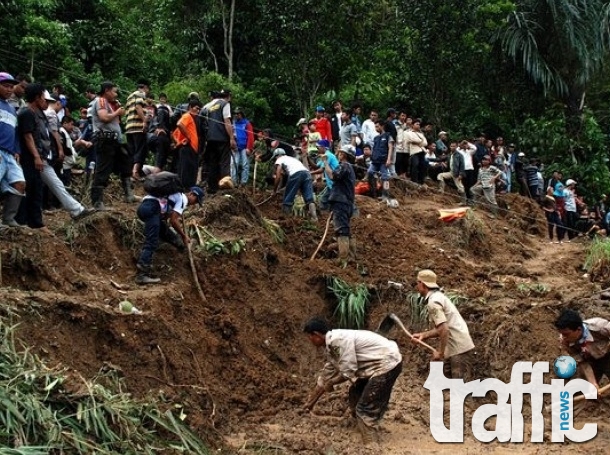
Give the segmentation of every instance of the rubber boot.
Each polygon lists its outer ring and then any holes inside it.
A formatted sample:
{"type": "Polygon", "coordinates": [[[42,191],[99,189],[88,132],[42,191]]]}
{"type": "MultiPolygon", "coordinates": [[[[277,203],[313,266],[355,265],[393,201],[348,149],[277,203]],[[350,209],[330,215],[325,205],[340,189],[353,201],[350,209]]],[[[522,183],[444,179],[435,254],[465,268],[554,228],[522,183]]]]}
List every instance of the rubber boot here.
{"type": "Polygon", "coordinates": [[[153,284],[160,283],[161,281],[160,279],[151,276],[151,266],[146,266],[138,263],[137,266],[138,273],[136,277],[135,282],[140,285],[153,284]]]}
{"type": "Polygon", "coordinates": [[[357,417],[357,427],[362,437],[362,441],[364,445],[370,444],[374,441],[375,437],[375,431],[373,428],[369,427],[363,422],[361,418],[357,417]]]}
{"type": "Polygon", "coordinates": [[[310,219],[314,222],[317,222],[318,220],[316,209],[316,205],[314,202],[310,202],[308,206],[310,219]]]}
{"type": "Polygon", "coordinates": [[[122,183],[123,189],[125,194],[124,201],[128,203],[132,203],[141,201],[140,197],[134,195],[131,179],[128,177],[122,179],[122,183]]]}
{"type": "Polygon", "coordinates": [[[338,259],[340,263],[345,263],[348,261],[350,253],[350,238],[347,236],[340,236],[337,238],[338,250],[338,259]]]}
{"type": "Polygon", "coordinates": [[[369,193],[372,198],[376,198],[377,196],[377,190],[376,179],[374,175],[369,174],[368,177],[369,189],[369,193]]]}
{"type": "Polygon", "coordinates": [[[387,201],[389,200],[389,181],[383,181],[382,184],[382,201],[386,202],[387,201]]]}
{"type": "Polygon", "coordinates": [[[356,261],[356,257],[357,249],[356,241],[353,237],[349,237],[349,259],[355,261],[356,261]]]}
{"type": "Polygon", "coordinates": [[[101,211],[105,210],[105,206],[103,201],[104,195],[104,186],[93,186],[91,189],[91,200],[94,208],[101,211]]]}
{"type": "Polygon", "coordinates": [[[19,227],[20,225],[15,221],[15,217],[18,211],[23,198],[22,196],[8,192],[5,196],[4,203],[2,220],[2,224],[9,227],[19,227]]]}

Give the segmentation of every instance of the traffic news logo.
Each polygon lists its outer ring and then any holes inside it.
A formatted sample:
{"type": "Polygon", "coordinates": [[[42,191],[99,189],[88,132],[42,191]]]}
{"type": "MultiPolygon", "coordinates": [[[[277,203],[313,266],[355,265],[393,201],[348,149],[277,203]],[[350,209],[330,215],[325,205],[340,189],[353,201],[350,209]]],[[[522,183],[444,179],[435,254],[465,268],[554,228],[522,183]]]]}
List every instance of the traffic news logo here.
{"type": "Polygon", "coordinates": [[[464,400],[469,394],[473,397],[484,397],[490,392],[497,393],[497,404],[482,404],[475,411],[472,417],[472,431],[475,438],[482,442],[490,442],[497,438],[498,442],[524,443],[524,418],[522,414],[524,394],[530,394],[531,420],[531,442],[544,442],[545,420],[543,415],[545,395],[551,395],[551,442],[562,442],[566,439],[575,442],[586,442],[597,436],[597,424],[587,423],[579,431],[573,428],[574,406],[573,398],[575,394],[582,393],[588,400],[597,399],[597,389],[589,382],[582,379],[574,379],[565,384],[563,379],[552,379],[550,384],[546,384],[542,381],[549,370],[549,362],[518,362],[513,365],[510,382],[506,383],[494,378],[473,381],[466,383],[461,379],[451,379],[444,376],[442,362],[431,362],[429,375],[423,386],[430,391],[430,427],[432,435],[437,442],[464,442],[464,400]],[[443,419],[445,401],[442,390],[449,390],[449,427],[445,426],[443,419]],[[487,430],[484,425],[488,418],[496,416],[495,430],[487,430]],[[530,381],[524,384],[524,374],[530,374],[530,381]]]}

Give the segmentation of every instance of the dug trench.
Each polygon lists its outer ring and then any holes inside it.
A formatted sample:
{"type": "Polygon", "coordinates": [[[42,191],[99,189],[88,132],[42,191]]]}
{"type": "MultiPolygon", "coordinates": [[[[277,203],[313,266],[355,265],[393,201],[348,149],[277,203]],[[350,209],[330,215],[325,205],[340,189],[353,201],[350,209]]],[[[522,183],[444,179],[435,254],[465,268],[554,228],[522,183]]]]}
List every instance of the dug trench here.
{"type": "MultiPolygon", "coordinates": [[[[358,245],[357,262],[341,268],[335,261],[331,234],[314,260],[309,260],[322,236],[327,213],[316,224],[298,216],[283,216],[276,199],[257,206],[267,195],[238,190],[208,198],[203,207],[188,211],[184,221],[197,244],[192,253],[206,301],[198,294],[187,254],[163,243],[155,256],[155,269],[163,283],[142,288],[134,284],[135,263],[142,241],[142,228],[135,216],[135,206],[115,202],[114,210],[97,213],[74,224],[61,213],[47,216],[52,235],[26,229],[2,231],[2,299],[19,313],[19,335],[25,344],[48,363],[64,365],[73,376],[92,377],[102,368],[116,369],[125,379],[128,390],[138,398],[161,393],[168,404],[182,403],[187,423],[220,453],[328,454],[369,453],[397,454],[454,451],[506,453],[506,445],[478,443],[467,430],[464,444],[436,444],[429,431],[429,396],[423,385],[428,373],[429,352],[412,345],[396,328],[388,335],[400,344],[405,363],[382,426],[381,444],[363,449],[355,430],[347,426],[346,390],[342,387],[322,398],[310,414],[300,410],[324,360],[302,334],[304,320],[319,314],[333,321],[336,300],[328,288],[328,277],[337,277],[351,284],[365,283],[370,293],[365,327],[374,330],[387,313],[396,313],[412,332],[424,329],[425,322],[413,296],[415,275],[419,269],[434,268],[444,289],[455,294],[476,343],[474,378],[496,377],[508,383],[514,361],[552,361],[560,352],[553,321],[563,307],[574,307],[588,316],[610,317],[608,303],[600,297],[601,287],[582,275],[587,239],[561,245],[549,245],[544,238],[545,224],[540,210],[532,202],[515,195],[503,196],[502,205],[511,209],[494,218],[480,208],[449,224],[438,220],[438,208],[455,207],[455,198],[432,190],[401,187],[396,190],[399,208],[391,208],[367,197],[358,197],[359,216],[353,219],[353,232],[358,245]],[[129,300],[142,314],[124,314],[117,308],[121,300],[129,300]]],[[[587,412],[586,420],[599,423],[600,433],[594,441],[569,447],[573,452],[604,453],[608,440],[604,421],[610,414],[604,400],[587,412]]],[[[510,445],[510,452],[534,453],[540,450],[540,444],[510,445]]],[[[563,445],[547,443],[544,452],[560,451],[563,445]]]]}

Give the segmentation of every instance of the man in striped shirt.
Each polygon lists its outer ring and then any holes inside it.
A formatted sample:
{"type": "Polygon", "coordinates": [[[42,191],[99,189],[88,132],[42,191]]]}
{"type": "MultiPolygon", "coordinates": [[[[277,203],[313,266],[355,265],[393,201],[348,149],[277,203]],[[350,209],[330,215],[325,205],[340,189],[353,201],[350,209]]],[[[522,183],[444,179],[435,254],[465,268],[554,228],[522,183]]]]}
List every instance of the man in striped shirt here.
{"type": "MultiPolygon", "coordinates": [[[[150,82],[144,80],[140,80],[135,91],[128,96],[125,108],[126,112],[126,120],[125,131],[129,153],[134,162],[133,166],[132,177],[139,180],[144,158],[146,155],[146,148],[147,144],[146,135],[146,99],[150,91],[150,82]]],[[[135,202],[135,198],[127,196],[127,202],[135,202]]],[[[128,182],[130,188],[132,183],[128,182]]],[[[123,186],[127,183],[123,181],[123,186]]]]}

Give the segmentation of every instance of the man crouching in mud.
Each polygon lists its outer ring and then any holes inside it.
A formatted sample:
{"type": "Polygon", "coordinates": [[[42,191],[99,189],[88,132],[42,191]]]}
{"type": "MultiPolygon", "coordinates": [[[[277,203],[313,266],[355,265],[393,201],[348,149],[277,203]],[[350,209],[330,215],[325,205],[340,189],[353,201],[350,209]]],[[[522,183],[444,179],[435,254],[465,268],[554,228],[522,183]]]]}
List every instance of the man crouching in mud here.
{"type": "Polygon", "coordinates": [[[387,409],[393,386],[402,369],[402,357],[396,343],[374,332],[363,330],[346,330],[342,329],[330,330],[325,320],[314,318],[305,323],[304,331],[313,345],[317,347],[325,347],[327,361],[317,380],[317,384],[303,408],[311,410],[320,397],[326,392],[331,392],[336,385],[349,380],[351,384],[349,391],[349,405],[356,420],[358,429],[362,435],[363,443],[367,444],[378,439],[377,426],[387,409]]]}

